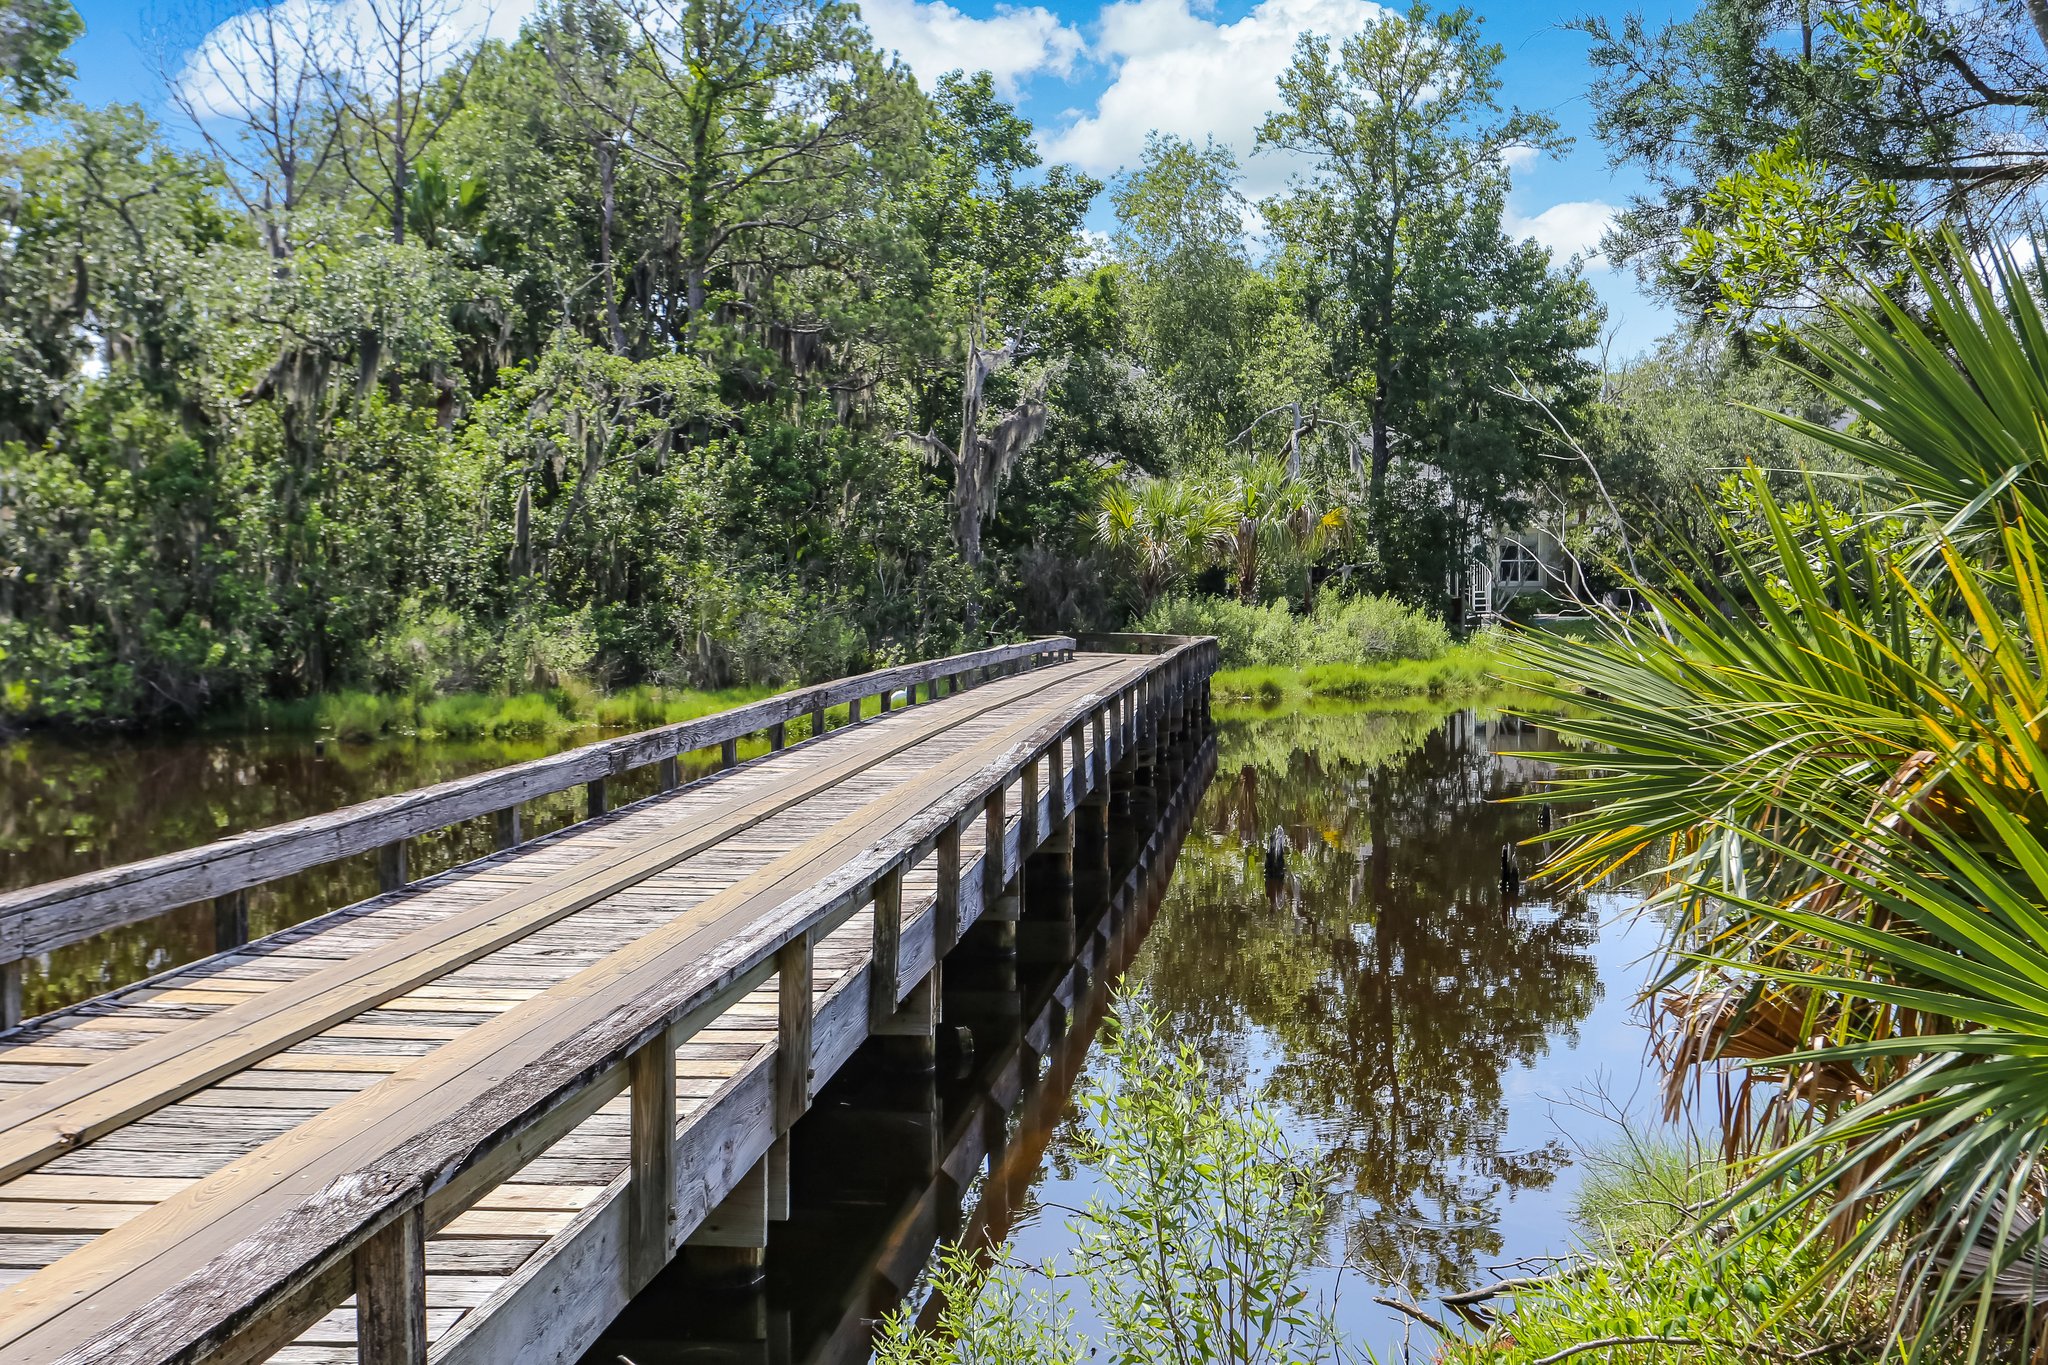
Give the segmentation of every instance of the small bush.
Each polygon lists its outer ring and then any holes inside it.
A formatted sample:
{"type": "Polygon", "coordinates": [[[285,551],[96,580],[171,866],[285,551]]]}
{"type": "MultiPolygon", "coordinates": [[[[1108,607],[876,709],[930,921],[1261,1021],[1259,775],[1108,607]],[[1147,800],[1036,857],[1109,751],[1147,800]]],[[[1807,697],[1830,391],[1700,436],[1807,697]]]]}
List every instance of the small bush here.
{"type": "Polygon", "coordinates": [[[343,691],[318,698],[315,714],[318,729],[346,742],[365,742],[410,729],[414,722],[412,701],[406,696],[384,696],[358,691],[343,691]]]}
{"type": "Polygon", "coordinates": [[[1435,660],[1452,648],[1450,629],[1438,617],[1385,596],[1367,595],[1348,597],[1326,591],[1310,615],[1299,615],[1281,601],[1252,607],[1221,598],[1169,597],[1158,602],[1135,627],[1144,632],[1216,636],[1225,669],[1380,663],[1399,660],[1435,660]]]}

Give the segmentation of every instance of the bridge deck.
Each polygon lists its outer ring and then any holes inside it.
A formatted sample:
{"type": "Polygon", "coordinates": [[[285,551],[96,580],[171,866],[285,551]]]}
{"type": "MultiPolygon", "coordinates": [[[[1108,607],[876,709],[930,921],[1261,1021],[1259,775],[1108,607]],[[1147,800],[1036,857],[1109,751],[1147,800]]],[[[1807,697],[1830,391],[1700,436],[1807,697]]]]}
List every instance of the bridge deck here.
{"type": "MultiPolygon", "coordinates": [[[[521,1033],[522,1005],[604,993],[651,943],[739,933],[733,910],[776,904],[824,881],[882,830],[1051,723],[1087,716],[1159,663],[1143,656],[1085,655],[877,717],[45,1018],[0,1040],[0,1356],[12,1361],[170,1358],[156,1345],[123,1350],[119,1327],[238,1255],[313,1182],[350,1169],[344,1149],[370,1128],[429,1124],[463,1085],[487,1095],[495,1058],[508,1068],[541,1045],[521,1033]]],[[[551,1302],[538,1314],[522,1291],[562,1282],[568,1237],[628,1185],[634,1084],[505,1168],[502,1178],[443,1222],[427,1217],[424,1332],[436,1359],[562,1358],[595,1336],[616,1304],[551,1302]]],[[[752,1176],[773,1181],[775,1164],[749,1155],[772,1102],[780,1004],[771,978],[690,1034],[673,1053],[678,1151],[700,1155],[675,1218],[715,1240],[721,1200],[752,1176]]],[[[870,961],[877,939],[871,906],[817,938],[812,948],[812,1069],[821,1083],[868,1033],[870,961]]],[[[943,951],[930,927],[939,876],[930,856],[904,873],[898,994],[908,995],[943,951]]],[[[303,1330],[230,1356],[310,1363],[366,1359],[353,1297],[303,1330]]],[[[1084,725],[1064,775],[1057,750],[1010,786],[1036,788],[1031,827],[1113,759],[1084,725]]],[[[1028,836],[1022,790],[1007,799],[1006,845],[1028,836]]],[[[982,857],[983,821],[960,824],[961,865],[982,857]]],[[[980,894],[961,894],[963,922],[980,911],[980,894]]],[[[760,1190],[761,1217],[786,1194],[760,1190]]]]}

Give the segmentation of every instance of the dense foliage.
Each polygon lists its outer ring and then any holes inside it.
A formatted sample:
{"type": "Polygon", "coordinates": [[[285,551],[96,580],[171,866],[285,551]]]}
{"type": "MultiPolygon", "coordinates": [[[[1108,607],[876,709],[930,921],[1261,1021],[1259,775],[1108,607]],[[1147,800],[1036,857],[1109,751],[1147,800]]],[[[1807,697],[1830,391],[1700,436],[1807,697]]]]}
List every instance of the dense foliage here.
{"type": "Polygon", "coordinates": [[[1275,245],[1255,260],[1229,156],[1161,138],[1115,190],[1115,241],[1090,251],[1082,224],[1102,185],[1039,159],[1033,132],[984,75],[954,74],[923,90],[840,0],[552,0],[512,42],[477,42],[440,0],[256,8],[214,30],[166,80],[188,128],[167,133],[135,106],[84,108],[65,97],[76,17],[61,0],[7,0],[0,49],[0,717],[126,723],[347,687],[416,692],[550,688],[566,680],[706,686],[783,682],[1014,632],[1119,624],[1153,595],[1089,526],[1108,487],[1130,473],[1193,471],[1242,495],[1228,589],[1256,601],[1329,576],[1441,605],[1480,527],[1524,501],[1546,430],[1496,391],[1521,376],[1570,409],[1589,396],[1595,307],[1584,281],[1502,230],[1501,138],[1539,135],[1539,120],[1494,111],[1496,50],[1465,15],[1394,17],[1337,52],[1307,37],[1267,130],[1320,168],[1263,211],[1275,245]],[[1359,145],[1306,148],[1320,103],[1455,77],[1464,93],[1424,127],[1361,128],[1359,145]],[[1336,533],[1275,554],[1276,526],[1305,506],[1336,533]],[[1371,254],[1334,265],[1327,245],[1373,224],[1371,254]],[[1386,348],[1428,345],[1427,362],[1389,366],[1386,348]],[[1410,209],[1388,218],[1382,182],[1397,183],[1410,209]]]}
{"type": "Polygon", "coordinates": [[[1574,809],[1556,871],[1589,878],[1646,850],[1658,854],[1657,892],[1676,950],[1660,1008],[1674,1106],[1695,1087],[1722,1100],[1730,1155],[1755,1158],[1721,1209],[1752,1205],[1744,1236],[1764,1239],[1791,1224],[1820,1249],[1811,1287],[1840,1302],[1861,1291],[1874,1273],[1896,1276],[1886,1300],[1904,1357],[1924,1360],[1960,1341],[1972,1358],[1997,1358],[2038,1337],[2048,1184],[2042,1053],[2048,1033],[2048,847],[2042,839],[2048,603],[2041,433],[2048,410],[2048,321],[2022,270],[2003,257],[1990,277],[1925,268],[1915,281],[1929,318],[1868,304],[1838,307],[1835,333],[1814,343],[1828,374],[1815,380],[1856,423],[1792,426],[1872,470],[1869,505],[1833,508],[1813,492],[1781,498],[1760,475],[1749,480],[1754,521],[1725,517],[1716,528],[1729,573],[1677,558],[1667,588],[1642,584],[1652,615],[1608,620],[1601,640],[1574,645],[1525,639],[1521,654],[1585,694],[1558,726],[1592,748],[1559,756],[1574,809]]]}

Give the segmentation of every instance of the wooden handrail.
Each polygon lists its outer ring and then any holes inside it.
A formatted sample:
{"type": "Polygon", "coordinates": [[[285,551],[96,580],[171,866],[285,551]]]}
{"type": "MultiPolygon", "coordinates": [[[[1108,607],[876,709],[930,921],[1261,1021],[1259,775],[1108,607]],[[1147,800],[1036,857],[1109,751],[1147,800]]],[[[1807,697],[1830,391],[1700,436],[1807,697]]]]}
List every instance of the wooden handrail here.
{"type": "Polygon", "coordinates": [[[1072,655],[1076,641],[1062,635],[885,669],[773,696],[733,709],[221,839],[201,846],[0,894],[0,964],[16,964],[22,959],[196,902],[237,895],[264,883],[356,855],[388,849],[386,882],[403,882],[403,840],[464,821],[512,810],[520,803],[582,786],[592,786],[591,814],[603,812],[605,779],[652,764],[672,764],[680,754],[719,745],[730,763],[738,739],[810,714],[815,722],[831,707],[992,668],[1031,666],[1072,655]]]}
{"type": "Polygon", "coordinates": [[[1214,637],[1194,637],[1166,634],[1126,632],[1080,632],[1075,637],[1078,649],[1085,652],[1149,654],[1162,654],[1192,642],[1214,637]]]}
{"type": "MultiPolygon", "coordinates": [[[[940,791],[934,779],[914,782],[873,818],[885,832],[793,894],[777,885],[729,891],[718,914],[655,931],[294,1131],[291,1152],[237,1161],[48,1271],[62,1279],[24,1308],[43,1327],[98,1291],[113,1294],[146,1246],[145,1260],[171,1250],[164,1230],[179,1226],[209,1264],[144,1294],[143,1302],[99,1306],[85,1340],[71,1340],[62,1363],[260,1358],[354,1291],[363,1309],[358,1331],[390,1331],[381,1345],[364,1340],[364,1360],[423,1359],[424,1279],[416,1250],[425,1234],[474,1202],[531,1156],[611,1096],[663,1079],[642,1051],[651,1045],[671,1051],[864,907],[925,855],[960,857],[956,830],[1082,727],[1125,713],[1132,727],[1102,726],[1120,751],[1196,698],[1216,662],[1216,642],[1203,636],[1174,645],[1128,684],[1079,699],[1077,713],[1058,716],[1009,741],[984,741],[994,754],[977,770],[940,791]]],[[[647,1152],[644,1132],[675,1142],[673,1112],[636,1094],[636,1149],[657,1165],[672,1152],[647,1152]]],[[[783,992],[783,1038],[804,1032],[810,992],[783,992]]],[[[901,980],[877,981],[870,988],[900,997],[901,980]]],[[[631,1178],[658,1191],[659,1172],[631,1178]]]]}

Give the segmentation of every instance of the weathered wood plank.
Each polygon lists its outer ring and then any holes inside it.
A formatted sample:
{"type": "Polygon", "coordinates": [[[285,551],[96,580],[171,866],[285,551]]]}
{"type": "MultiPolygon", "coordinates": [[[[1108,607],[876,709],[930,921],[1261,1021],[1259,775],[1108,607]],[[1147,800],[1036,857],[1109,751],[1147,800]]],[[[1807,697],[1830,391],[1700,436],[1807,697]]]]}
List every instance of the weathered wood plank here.
{"type": "MultiPolygon", "coordinates": [[[[920,725],[895,732],[872,732],[825,764],[808,767],[797,780],[761,795],[741,795],[685,822],[653,832],[600,857],[580,862],[329,969],[280,985],[209,978],[209,990],[167,990],[157,998],[225,1003],[229,1008],[65,1077],[64,1083],[0,1102],[0,1178],[21,1172],[376,1004],[432,1009],[451,992],[424,983],[667,869],[927,739],[1003,708],[1006,694],[992,690],[957,712],[923,714],[920,725]],[[260,998],[244,1003],[242,995],[260,991],[260,998]]],[[[510,1002],[532,997],[534,992],[468,990],[454,993],[458,1005],[471,1009],[493,998],[510,1002]]]]}
{"type": "Polygon", "coordinates": [[[11,961],[81,940],[111,928],[376,849],[391,843],[733,738],[906,681],[976,666],[983,661],[1035,659],[1057,653],[1066,641],[1050,640],[1003,646],[973,654],[908,665],[772,697],[739,708],[299,820],[218,840],[211,844],[0,895],[0,961],[11,961]]]}

